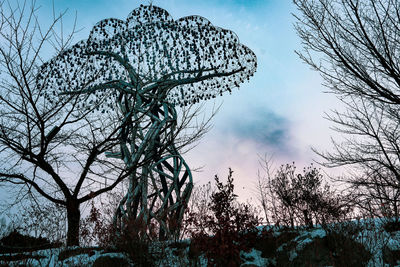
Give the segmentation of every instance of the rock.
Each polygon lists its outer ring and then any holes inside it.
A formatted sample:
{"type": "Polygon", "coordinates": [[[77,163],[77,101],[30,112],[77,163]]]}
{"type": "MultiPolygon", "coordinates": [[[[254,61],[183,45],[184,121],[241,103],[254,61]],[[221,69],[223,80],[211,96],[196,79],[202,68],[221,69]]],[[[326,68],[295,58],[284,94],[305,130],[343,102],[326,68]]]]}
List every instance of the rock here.
{"type": "Polygon", "coordinates": [[[97,258],[93,264],[93,267],[116,267],[114,266],[123,267],[129,267],[130,265],[127,259],[125,258],[117,257],[108,255],[104,255],[97,258]]]}

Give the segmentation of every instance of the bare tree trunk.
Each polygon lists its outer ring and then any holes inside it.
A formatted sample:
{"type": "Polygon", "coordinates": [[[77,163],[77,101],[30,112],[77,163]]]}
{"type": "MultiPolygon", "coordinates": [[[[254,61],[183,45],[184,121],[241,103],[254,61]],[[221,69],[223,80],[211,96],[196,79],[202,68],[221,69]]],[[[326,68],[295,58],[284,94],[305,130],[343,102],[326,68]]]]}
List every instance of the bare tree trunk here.
{"type": "Polygon", "coordinates": [[[295,225],[294,222],[294,217],[293,213],[290,213],[290,221],[291,227],[293,230],[295,225]]]}
{"type": "Polygon", "coordinates": [[[67,239],[67,246],[79,246],[79,237],[80,221],[80,217],[79,202],[75,199],[71,200],[67,200],[67,218],[68,222],[67,239]]]}
{"type": "Polygon", "coordinates": [[[305,223],[307,227],[312,228],[313,226],[312,218],[311,217],[308,211],[309,210],[303,210],[304,220],[305,223]]]}

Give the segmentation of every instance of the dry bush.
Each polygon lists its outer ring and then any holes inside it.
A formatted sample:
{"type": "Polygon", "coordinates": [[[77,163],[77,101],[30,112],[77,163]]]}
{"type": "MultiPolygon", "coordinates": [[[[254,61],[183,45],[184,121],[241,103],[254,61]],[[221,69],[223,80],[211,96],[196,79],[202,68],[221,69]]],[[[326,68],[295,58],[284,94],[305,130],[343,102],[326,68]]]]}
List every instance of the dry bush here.
{"type": "Polygon", "coordinates": [[[201,214],[193,213],[189,215],[187,220],[193,227],[191,231],[191,238],[192,238],[190,251],[193,257],[202,254],[207,258],[209,266],[239,266],[241,262],[240,255],[240,251],[249,251],[251,244],[255,242],[258,232],[256,227],[260,222],[259,218],[252,213],[249,205],[239,204],[235,202],[237,195],[234,194],[234,187],[232,175],[233,171],[229,170],[228,180],[226,184],[221,183],[217,175],[215,178],[217,190],[212,193],[209,207],[212,214],[201,214]]]}
{"type": "Polygon", "coordinates": [[[268,224],[274,224],[278,226],[285,226],[293,228],[301,225],[311,227],[316,224],[325,224],[331,222],[344,220],[346,216],[351,210],[351,206],[345,197],[332,190],[328,184],[324,183],[324,179],[320,169],[316,168],[312,165],[303,169],[303,173],[296,173],[295,163],[283,165],[273,174],[269,165],[271,161],[265,161],[266,176],[259,176],[258,189],[259,198],[265,213],[266,219],[268,224]]]}
{"type": "Polygon", "coordinates": [[[101,212],[100,208],[96,207],[94,202],[92,200],[91,204],[91,208],[89,214],[86,218],[82,219],[80,223],[81,224],[80,231],[81,244],[84,246],[97,245],[104,247],[110,246],[115,238],[115,234],[114,227],[112,223],[104,212],[101,212]]]}
{"type": "Polygon", "coordinates": [[[191,234],[194,230],[199,231],[210,234],[206,225],[207,217],[212,215],[212,212],[210,208],[211,202],[211,195],[215,192],[215,188],[211,184],[211,182],[209,182],[200,186],[194,186],[187,208],[185,212],[184,218],[181,231],[181,238],[190,238],[191,234]]]}
{"type": "Polygon", "coordinates": [[[65,243],[66,239],[66,213],[64,208],[59,205],[41,199],[37,199],[33,197],[27,198],[27,200],[20,204],[18,208],[20,212],[9,217],[11,220],[7,226],[8,230],[17,230],[19,233],[37,238],[45,238],[54,243],[65,243]]]}
{"type": "MultiPolygon", "coordinates": [[[[149,229],[154,229],[154,226],[145,226],[142,220],[133,220],[125,223],[129,226],[121,232],[117,234],[113,225],[110,214],[105,213],[104,206],[98,208],[93,201],[91,204],[91,209],[88,216],[81,221],[81,243],[87,246],[90,245],[98,245],[110,252],[123,252],[129,255],[129,257],[132,261],[140,266],[153,266],[155,258],[151,254],[149,249],[151,237],[142,237],[140,234],[149,229]]],[[[156,232],[154,230],[152,234],[156,236],[156,232]]]]}

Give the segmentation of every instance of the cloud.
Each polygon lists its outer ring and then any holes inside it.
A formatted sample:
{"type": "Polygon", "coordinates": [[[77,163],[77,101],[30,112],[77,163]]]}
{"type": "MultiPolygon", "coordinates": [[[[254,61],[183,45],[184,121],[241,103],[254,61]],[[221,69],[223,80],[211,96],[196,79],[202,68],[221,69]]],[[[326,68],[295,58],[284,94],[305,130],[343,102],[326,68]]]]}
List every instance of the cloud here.
{"type": "Polygon", "coordinates": [[[270,110],[263,108],[251,108],[245,112],[239,112],[246,115],[245,117],[238,115],[235,119],[232,115],[228,120],[225,121],[225,133],[236,137],[243,140],[249,140],[274,151],[275,153],[284,154],[293,153],[293,148],[291,144],[291,125],[290,120],[270,110]]]}

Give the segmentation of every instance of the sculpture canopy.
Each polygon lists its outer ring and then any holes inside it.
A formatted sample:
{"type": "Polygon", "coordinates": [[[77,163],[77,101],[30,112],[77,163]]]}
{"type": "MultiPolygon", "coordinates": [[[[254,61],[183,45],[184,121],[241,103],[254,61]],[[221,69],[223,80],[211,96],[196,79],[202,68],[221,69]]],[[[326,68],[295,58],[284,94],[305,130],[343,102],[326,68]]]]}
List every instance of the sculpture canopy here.
{"type": "Polygon", "coordinates": [[[145,94],[166,95],[164,100],[174,105],[183,105],[213,98],[237,87],[255,73],[257,65],[256,56],[249,48],[241,44],[235,34],[231,31],[214,26],[205,18],[198,16],[189,16],[174,20],[166,10],[153,5],[141,6],[130,13],[126,21],[113,18],[102,20],[93,27],[87,40],[81,41],[58,55],[42,66],[37,79],[38,86],[46,87],[46,96],[49,101],[61,101],[60,93],[73,93],[80,94],[84,99],[82,106],[90,104],[97,105],[105,100],[107,107],[102,108],[113,108],[118,92],[134,94],[138,92],[145,94]]]}

